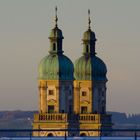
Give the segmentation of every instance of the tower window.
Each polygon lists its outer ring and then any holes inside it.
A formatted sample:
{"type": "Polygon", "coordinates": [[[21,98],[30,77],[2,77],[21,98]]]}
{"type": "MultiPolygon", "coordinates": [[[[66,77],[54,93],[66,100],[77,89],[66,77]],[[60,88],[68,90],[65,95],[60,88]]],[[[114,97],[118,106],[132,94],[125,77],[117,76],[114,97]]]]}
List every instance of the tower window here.
{"type": "Polygon", "coordinates": [[[54,113],[54,106],[53,105],[49,105],[48,108],[48,113],[54,113]]]}
{"type": "Polygon", "coordinates": [[[53,51],[57,50],[56,49],[56,45],[57,44],[53,43],[53,51]]]}
{"type": "Polygon", "coordinates": [[[104,96],[104,92],[102,92],[102,96],[104,96]]]}
{"type": "Polygon", "coordinates": [[[50,95],[54,95],[54,90],[49,90],[48,94],[50,95]]]}
{"type": "Polygon", "coordinates": [[[81,112],[82,114],[87,113],[87,107],[86,106],[82,106],[81,108],[81,112]]]}
{"type": "Polygon", "coordinates": [[[72,95],[72,91],[70,90],[69,89],[69,94],[72,95]]]}
{"type": "Polygon", "coordinates": [[[87,96],[87,93],[84,91],[82,91],[82,96],[87,96]]]}
{"type": "Polygon", "coordinates": [[[73,106],[69,105],[69,113],[72,113],[72,107],[73,106]]]}
{"type": "Polygon", "coordinates": [[[106,112],[105,111],[105,107],[103,105],[102,107],[102,113],[106,112]]]}
{"type": "Polygon", "coordinates": [[[54,134],[50,133],[46,136],[51,137],[53,137],[53,135],[54,134]]]}
{"type": "Polygon", "coordinates": [[[86,53],[90,52],[89,51],[89,47],[90,46],[86,45],[86,53]]]}

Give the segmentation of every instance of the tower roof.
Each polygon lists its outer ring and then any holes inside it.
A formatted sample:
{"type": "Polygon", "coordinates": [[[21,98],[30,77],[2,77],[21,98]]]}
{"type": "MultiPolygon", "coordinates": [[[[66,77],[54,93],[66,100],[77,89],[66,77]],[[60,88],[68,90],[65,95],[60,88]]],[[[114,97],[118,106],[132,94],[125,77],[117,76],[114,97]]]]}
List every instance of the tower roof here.
{"type": "Polygon", "coordinates": [[[49,39],[55,39],[53,40],[58,39],[63,39],[64,38],[61,30],[57,27],[56,27],[52,29],[50,33],[49,39]]]}
{"type": "Polygon", "coordinates": [[[39,66],[39,79],[46,80],[73,80],[73,70],[74,72],[73,64],[69,58],[67,56],[63,55],[62,45],[62,41],[64,37],[63,38],[62,32],[58,27],[57,20],[58,22],[57,11],[57,6],[55,9],[55,27],[52,29],[49,37],[50,41],[50,50],[49,52],[50,54],[43,58],[40,63],[39,66]]]}
{"type": "Polygon", "coordinates": [[[88,10],[88,30],[84,32],[83,37],[84,38],[81,40],[85,41],[96,41],[95,33],[91,30],[91,25],[90,27],[91,23],[90,14],[90,10],[88,10]]]}
{"type": "Polygon", "coordinates": [[[91,23],[90,14],[90,10],[88,10],[88,30],[84,32],[82,42],[83,40],[83,56],[82,56],[75,61],[74,68],[74,75],[76,80],[90,80],[105,81],[107,80],[106,76],[107,70],[105,63],[99,58],[96,56],[95,55],[95,46],[96,38],[95,34],[91,29],[90,25],[91,23]]]}
{"type": "Polygon", "coordinates": [[[90,80],[101,81],[105,81],[107,80],[106,76],[107,70],[105,63],[99,58],[95,56],[91,55],[92,56],[84,56],[86,55],[82,56],[75,61],[74,68],[74,75],[76,80],[90,80]]]}
{"type": "Polygon", "coordinates": [[[63,39],[64,38],[62,32],[58,27],[58,20],[57,11],[57,7],[55,7],[55,27],[51,30],[50,34],[49,39],[63,39]]]}
{"type": "Polygon", "coordinates": [[[96,41],[96,37],[94,32],[90,29],[88,29],[88,30],[84,32],[83,36],[83,40],[82,38],[83,42],[91,41],[94,42],[96,41]]]}
{"type": "Polygon", "coordinates": [[[73,64],[69,58],[62,54],[63,55],[51,54],[47,56],[42,59],[39,65],[39,79],[46,80],[73,80],[73,70],[74,72],[73,64]]]}

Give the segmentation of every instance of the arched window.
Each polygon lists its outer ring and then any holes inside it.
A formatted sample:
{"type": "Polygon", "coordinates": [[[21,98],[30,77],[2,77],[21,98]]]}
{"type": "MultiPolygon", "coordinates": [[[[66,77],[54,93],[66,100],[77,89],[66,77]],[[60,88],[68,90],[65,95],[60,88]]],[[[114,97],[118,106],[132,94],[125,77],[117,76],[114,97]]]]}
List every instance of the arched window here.
{"type": "Polygon", "coordinates": [[[51,137],[53,137],[53,135],[54,134],[50,133],[46,136],[51,137]]]}
{"type": "Polygon", "coordinates": [[[89,47],[90,46],[86,45],[86,53],[90,52],[89,51],[89,47]]]}
{"type": "Polygon", "coordinates": [[[56,49],[56,45],[57,44],[53,43],[53,51],[57,50],[56,49]]]}
{"type": "Polygon", "coordinates": [[[85,133],[81,133],[80,136],[83,137],[87,135],[85,133]]]}

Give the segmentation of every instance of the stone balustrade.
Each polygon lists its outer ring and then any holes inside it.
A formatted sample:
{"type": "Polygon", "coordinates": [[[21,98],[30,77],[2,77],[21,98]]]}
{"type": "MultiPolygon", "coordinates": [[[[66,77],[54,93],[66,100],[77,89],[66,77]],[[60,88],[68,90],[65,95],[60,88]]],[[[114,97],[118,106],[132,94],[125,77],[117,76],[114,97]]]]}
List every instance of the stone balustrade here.
{"type": "Polygon", "coordinates": [[[93,114],[78,114],[80,115],[69,114],[69,115],[65,113],[47,113],[43,114],[44,113],[40,114],[35,114],[34,117],[34,123],[36,120],[36,122],[40,121],[44,122],[42,121],[48,122],[46,121],[53,122],[69,122],[67,121],[73,122],[77,122],[77,121],[81,123],[87,123],[85,122],[96,123],[108,123],[110,121],[111,117],[111,115],[107,115],[93,114]]]}
{"type": "Polygon", "coordinates": [[[67,114],[63,113],[47,113],[43,114],[35,114],[34,117],[34,121],[47,121],[58,122],[62,121],[60,122],[66,122],[67,120],[67,114]]]}
{"type": "Polygon", "coordinates": [[[84,122],[96,123],[100,123],[100,115],[98,114],[80,114],[79,116],[79,120],[82,124],[82,122],[86,123],[84,122]]]}

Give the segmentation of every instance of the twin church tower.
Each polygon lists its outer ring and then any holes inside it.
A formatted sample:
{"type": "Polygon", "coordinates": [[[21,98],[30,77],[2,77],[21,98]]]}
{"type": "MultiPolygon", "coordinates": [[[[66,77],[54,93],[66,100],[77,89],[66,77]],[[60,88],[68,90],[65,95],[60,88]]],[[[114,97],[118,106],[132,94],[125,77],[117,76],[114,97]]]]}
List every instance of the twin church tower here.
{"type": "Polygon", "coordinates": [[[34,132],[33,135],[36,136],[65,136],[65,134],[68,136],[91,136],[108,135],[107,131],[104,132],[100,131],[88,131],[91,129],[111,129],[112,125],[111,120],[111,115],[106,113],[106,84],[107,80],[106,76],[107,70],[105,63],[101,59],[96,56],[95,48],[96,40],[95,33],[91,30],[90,23],[91,23],[90,16],[90,11],[88,11],[89,17],[89,24],[88,31],[84,32],[82,41],[83,43],[83,52],[82,56],[77,59],[73,65],[72,61],[68,57],[63,54],[63,50],[62,43],[64,38],[62,32],[58,27],[57,22],[58,21],[57,14],[57,9],[56,7],[55,27],[52,29],[49,37],[50,43],[49,55],[45,56],[41,61],[39,65],[39,75],[38,79],[39,83],[39,113],[34,115],[33,129],[44,129],[47,131],[34,132]],[[62,131],[62,129],[67,129],[67,131],[62,131]]]}

